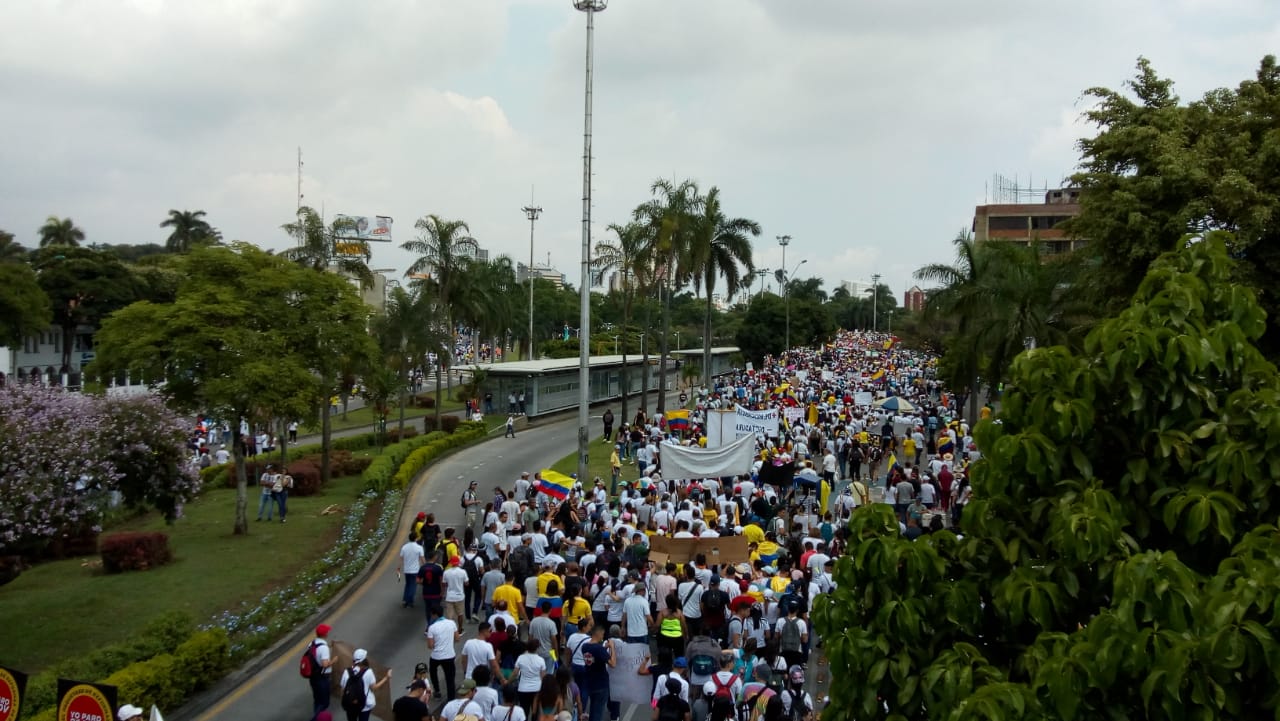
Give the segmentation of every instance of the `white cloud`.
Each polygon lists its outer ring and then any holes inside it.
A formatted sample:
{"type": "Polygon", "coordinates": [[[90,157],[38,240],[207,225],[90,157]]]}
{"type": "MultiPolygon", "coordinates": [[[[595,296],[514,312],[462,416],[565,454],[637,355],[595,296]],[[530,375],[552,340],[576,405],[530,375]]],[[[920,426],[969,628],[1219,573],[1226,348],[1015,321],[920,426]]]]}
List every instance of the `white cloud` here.
{"type": "MultiPolygon", "coordinates": [[[[0,148],[0,225],[29,244],[46,214],[70,215],[98,242],[162,241],[158,223],[169,208],[203,208],[227,236],[283,248],[279,226],[290,219],[296,200],[296,147],[304,148],[306,200],[329,213],[391,214],[400,239],[410,238],[413,220],[429,212],[465,219],[486,248],[528,258],[528,225],[521,211],[533,184],[544,214],[537,227],[537,251],[576,278],[580,236],[584,18],[565,0],[482,1],[378,0],[356,4],[327,0],[34,0],[0,4],[0,25],[12,30],[0,46],[0,104],[7,140],[0,148]]],[[[775,268],[781,261],[774,235],[793,235],[787,261],[809,260],[801,274],[821,273],[827,287],[880,272],[899,297],[916,266],[952,258],[950,239],[971,221],[973,206],[993,173],[1052,180],[1075,167],[1082,92],[1093,85],[1119,87],[1143,54],[1189,98],[1251,76],[1261,55],[1280,46],[1280,19],[1271,0],[1138,0],[1128,3],[1079,0],[1068,7],[1000,0],[968,5],[927,1],[860,3],[841,0],[618,0],[597,18],[594,224],[597,235],[645,199],[654,177],[690,177],[722,189],[727,212],[759,220],[758,265],[775,268]]],[[[409,259],[394,247],[378,246],[374,263],[404,267],[409,259]]]]}

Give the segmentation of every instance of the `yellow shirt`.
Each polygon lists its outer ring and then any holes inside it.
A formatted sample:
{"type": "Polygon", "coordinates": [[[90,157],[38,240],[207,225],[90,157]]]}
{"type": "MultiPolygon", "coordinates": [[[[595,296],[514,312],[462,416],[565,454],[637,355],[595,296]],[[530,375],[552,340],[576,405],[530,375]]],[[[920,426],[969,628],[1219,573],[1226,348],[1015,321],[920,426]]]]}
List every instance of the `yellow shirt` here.
{"type": "Polygon", "coordinates": [[[507,601],[507,611],[518,621],[520,621],[523,608],[523,595],[519,589],[509,583],[505,583],[494,590],[494,605],[496,606],[499,601],[507,601]]]}
{"type": "Polygon", "coordinates": [[[749,543],[759,543],[765,540],[765,532],[757,525],[753,523],[743,527],[743,534],[749,543]]]}
{"type": "Polygon", "coordinates": [[[912,437],[907,437],[903,444],[904,452],[910,457],[914,457],[916,449],[916,443],[912,437]]]}
{"type": "Polygon", "coordinates": [[[577,624],[584,618],[591,615],[591,604],[581,597],[575,597],[571,604],[564,607],[562,613],[563,617],[567,622],[577,624]]]}
{"type": "Polygon", "coordinates": [[[714,507],[708,507],[703,510],[703,517],[705,522],[710,526],[715,526],[717,522],[719,514],[714,507]]]}
{"type": "Polygon", "coordinates": [[[618,453],[615,446],[615,450],[611,454],[610,460],[611,468],[616,469],[620,469],[622,464],[618,453]]]}
{"type": "Polygon", "coordinates": [[[543,597],[547,596],[547,588],[551,581],[556,581],[562,591],[564,585],[560,577],[553,572],[548,571],[539,575],[537,579],[537,588],[539,597],[543,597]]]}

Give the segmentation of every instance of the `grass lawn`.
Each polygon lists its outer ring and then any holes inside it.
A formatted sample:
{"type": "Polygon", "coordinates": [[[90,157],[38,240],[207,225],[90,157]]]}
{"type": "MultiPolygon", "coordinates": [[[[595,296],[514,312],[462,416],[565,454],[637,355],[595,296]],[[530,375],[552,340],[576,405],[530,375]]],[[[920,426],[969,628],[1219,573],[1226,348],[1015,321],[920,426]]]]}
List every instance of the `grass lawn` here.
{"type": "MultiPolygon", "coordinates": [[[[339,411],[332,418],[331,426],[333,431],[337,431],[374,425],[376,419],[372,408],[367,406],[361,408],[348,410],[346,419],[342,419],[341,405],[339,411]]],[[[409,420],[419,418],[436,413],[434,408],[423,408],[406,405],[405,411],[406,425],[409,425],[409,420]]],[[[460,410],[464,407],[462,403],[457,401],[445,401],[441,408],[441,412],[445,413],[460,410]]],[[[399,413],[398,407],[393,407],[387,421],[388,428],[398,427],[399,413]]],[[[314,426],[306,425],[301,428],[305,434],[320,434],[320,427],[318,423],[314,426]]]]}
{"type": "Polygon", "coordinates": [[[150,571],[102,575],[97,556],[39,564],[0,589],[0,626],[15,632],[5,634],[2,662],[32,674],[73,653],[130,637],[161,611],[183,610],[202,624],[219,613],[258,599],[267,592],[288,582],[293,575],[322,554],[337,536],[344,514],[319,515],[328,505],[349,506],[361,486],[358,476],[334,479],[318,496],[289,499],[288,524],[256,522],[258,489],[249,488],[249,535],[233,536],[235,490],[211,489],[185,508],[185,517],[169,528],[157,514],[150,513],[114,526],[111,531],[138,530],[168,532],[175,559],[171,564],[150,571]]]}
{"type": "MultiPolygon", "coordinates": [[[[610,456],[612,445],[601,442],[597,436],[590,442],[587,472],[587,477],[584,481],[584,487],[590,487],[592,479],[598,476],[608,483],[611,476],[610,456]]],[[[567,475],[577,473],[577,452],[575,451],[552,465],[551,469],[567,475]]],[[[620,480],[634,480],[638,474],[633,465],[628,465],[625,460],[620,480]]]]}

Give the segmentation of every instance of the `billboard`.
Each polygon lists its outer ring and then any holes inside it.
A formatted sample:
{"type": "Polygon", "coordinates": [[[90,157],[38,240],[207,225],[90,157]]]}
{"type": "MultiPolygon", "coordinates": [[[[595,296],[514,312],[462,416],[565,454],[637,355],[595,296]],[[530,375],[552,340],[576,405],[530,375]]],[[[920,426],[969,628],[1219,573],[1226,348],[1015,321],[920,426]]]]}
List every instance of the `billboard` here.
{"type": "Polygon", "coordinates": [[[353,216],[338,214],[335,218],[335,225],[340,223],[344,226],[341,231],[340,239],[356,240],[378,242],[391,242],[393,219],[389,216],[353,216]]]}

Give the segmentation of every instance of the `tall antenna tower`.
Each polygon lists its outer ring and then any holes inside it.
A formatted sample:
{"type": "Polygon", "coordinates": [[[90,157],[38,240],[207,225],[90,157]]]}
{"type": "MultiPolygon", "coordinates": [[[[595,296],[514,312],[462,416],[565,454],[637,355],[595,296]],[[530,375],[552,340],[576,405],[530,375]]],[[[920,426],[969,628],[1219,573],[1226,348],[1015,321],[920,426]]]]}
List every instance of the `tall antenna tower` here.
{"type": "Polygon", "coordinates": [[[304,196],[302,191],[303,173],[303,169],[304,163],[302,157],[302,151],[300,145],[297,149],[297,211],[300,212],[303,202],[304,196]]]}

